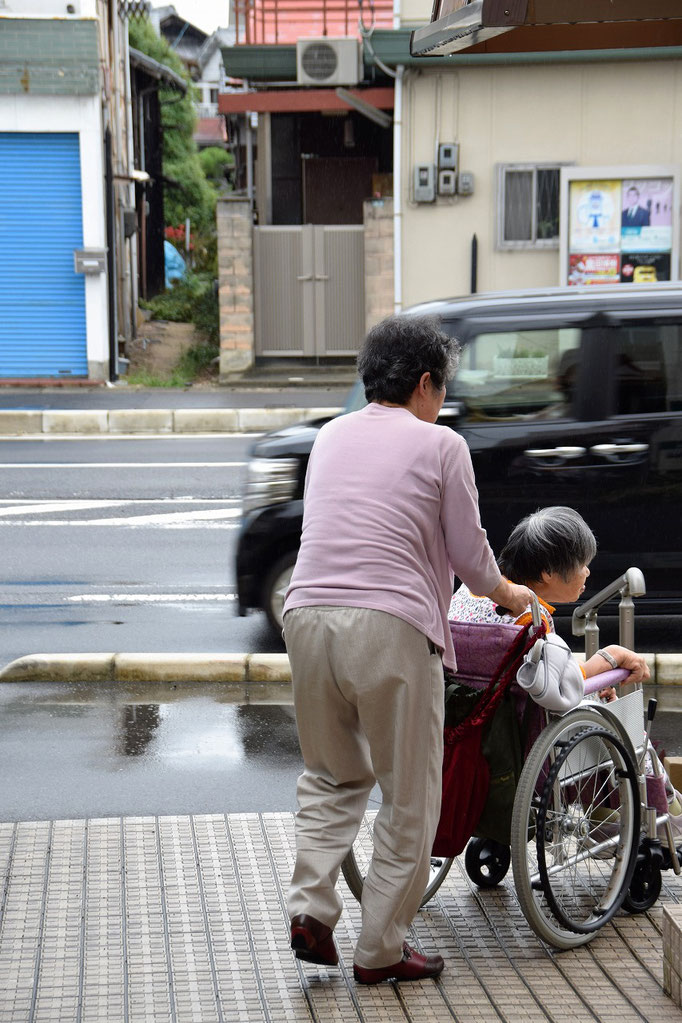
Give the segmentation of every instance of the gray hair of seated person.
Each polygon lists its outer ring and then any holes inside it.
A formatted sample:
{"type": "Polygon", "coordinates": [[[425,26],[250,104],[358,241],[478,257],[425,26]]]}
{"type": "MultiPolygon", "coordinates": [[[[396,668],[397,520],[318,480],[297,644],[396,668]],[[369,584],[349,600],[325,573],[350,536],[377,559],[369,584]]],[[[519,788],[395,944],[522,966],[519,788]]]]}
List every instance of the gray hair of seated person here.
{"type": "Polygon", "coordinates": [[[363,381],[367,402],[385,401],[398,405],[406,405],[424,373],[429,372],[434,389],[440,391],[456,370],[459,358],[460,344],[441,330],[440,321],[436,317],[400,315],[385,319],[370,329],[357,358],[358,371],[363,381]]]}
{"type": "Polygon", "coordinates": [[[566,580],[573,572],[592,561],[597,551],[596,538],[580,514],[572,508],[564,506],[551,506],[538,510],[522,519],[513,530],[499,556],[498,564],[503,574],[512,582],[529,585],[540,580],[544,572],[558,574],[566,580]]]}

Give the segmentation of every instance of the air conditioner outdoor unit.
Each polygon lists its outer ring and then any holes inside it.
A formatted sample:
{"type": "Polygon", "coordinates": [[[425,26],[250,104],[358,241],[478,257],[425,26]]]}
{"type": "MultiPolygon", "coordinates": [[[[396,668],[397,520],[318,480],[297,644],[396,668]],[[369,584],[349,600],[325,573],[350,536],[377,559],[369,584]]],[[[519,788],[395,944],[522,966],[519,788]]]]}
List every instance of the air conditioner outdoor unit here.
{"type": "Polygon", "coordinates": [[[328,37],[297,39],[297,82],[302,85],[331,86],[356,85],[363,78],[362,55],[359,39],[346,37],[332,38],[328,37]]]}

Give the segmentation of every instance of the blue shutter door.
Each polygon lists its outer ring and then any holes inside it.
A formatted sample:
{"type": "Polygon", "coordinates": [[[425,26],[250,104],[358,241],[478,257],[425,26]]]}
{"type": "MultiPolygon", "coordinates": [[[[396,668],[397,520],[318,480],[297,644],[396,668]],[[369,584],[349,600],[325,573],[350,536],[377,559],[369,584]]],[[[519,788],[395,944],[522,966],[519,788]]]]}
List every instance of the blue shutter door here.
{"type": "Polygon", "coordinates": [[[0,133],[0,377],[53,377],[84,376],[88,375],[84,276],[74,272],[73,250],[83,247],[79,138],[78,133],[0,133]]]}

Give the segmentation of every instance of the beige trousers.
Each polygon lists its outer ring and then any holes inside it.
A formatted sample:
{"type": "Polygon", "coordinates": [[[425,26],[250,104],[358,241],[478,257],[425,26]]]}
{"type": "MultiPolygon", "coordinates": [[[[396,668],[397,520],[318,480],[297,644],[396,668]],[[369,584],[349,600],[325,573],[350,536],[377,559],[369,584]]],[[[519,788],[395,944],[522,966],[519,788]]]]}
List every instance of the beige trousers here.
{"type": "Polygon", "coordinates": [[[290,917],[306,912],[333,929],[342,911],[342,901],[335,888],[342,862],[357,834],[375,779],[382,790],[382,804],[375,821],[373,856],[364,885],[362,901],[362,926],[355,952],[355,962],[362,967],[377,968],[395,964],[402,958],[402,945],[429,878],[430,854],[440,811],[443,744],[444,686],[441,658],[423,633],[393,615],[365,608],[316,606],[292,609],[284,617],[284,633],[291,664],[296,714],[304,767],[297,789],[299,809],[296,818],[296,862],[288,899],[290,917]]]}

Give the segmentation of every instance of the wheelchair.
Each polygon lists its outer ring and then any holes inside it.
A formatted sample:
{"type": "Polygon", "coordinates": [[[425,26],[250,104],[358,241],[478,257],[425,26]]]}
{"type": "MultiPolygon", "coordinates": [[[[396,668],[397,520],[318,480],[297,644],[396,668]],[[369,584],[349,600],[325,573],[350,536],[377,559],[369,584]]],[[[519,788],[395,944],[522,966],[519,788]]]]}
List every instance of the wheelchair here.
{"type": "MultiPolygon", "coordinates": [[[[509,820],[503,841],[496,826],[486,831],[485,811],[465,850],[464,863],[469,878],[482,889],[499,885],[511,865],[518,900],[528,924],[545,943],[561,950],[571,949],[586,943],[623,908],[632,913],[647,911],[656,901],[662,888],[662,869],[681,874],[682,846],[677,849],[667,810],[663,771],[650,739],[657,701],[649,699],[645,715],[642,685],[627,684],[628,672],[616,669],[586,680],[584,702],[560,717],[535,706],[515,682],[508,690],[522,737],[522,762],[506,808],[509,820]],[[608,686],[620,686],[618,699],[606,705],[595,694],[608,686]]],[[[634,597],[646,592],[641,571],[632,568],[573,613],[573,634],[586,636],[586,657],[598,650],[597,608],[620,593],[620,644],[634,648],[634,597]]],[[[371,819],[367,816],[357,840],[341,867],[352,894],[361,899],[363,879],[371,857],[371,819]]],[[[477,664],[475,641],[459,663],[456,679],[479,692],[489,685],[477,664]]],[[[433,898],[446,877],[454,858],[432,855],[430,875],[421,906],[433,898]]],[[[496,631],[498,643],[507,643],[519,633],[519,626],[480,625],[481,643],[490,644],[496,631]]],[[[486,816],[498,823],[506,814],[497,812],[486,816]]],[[[458,623],[451,623],[457,649],[458,623]]],[[[490,664],[489,650],[481,659],[490,664]]]]}

